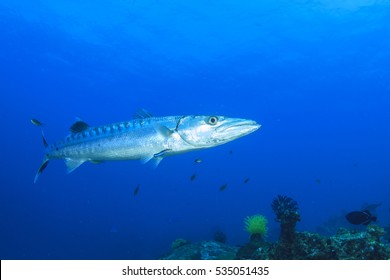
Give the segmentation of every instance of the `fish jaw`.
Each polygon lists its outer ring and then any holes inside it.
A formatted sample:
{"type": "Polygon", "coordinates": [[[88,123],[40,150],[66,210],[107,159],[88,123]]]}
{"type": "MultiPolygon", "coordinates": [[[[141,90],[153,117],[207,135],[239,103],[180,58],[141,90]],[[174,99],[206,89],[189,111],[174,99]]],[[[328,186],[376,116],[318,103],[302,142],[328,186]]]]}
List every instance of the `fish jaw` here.
{"type": "Polygon", "coordinates": [[[177,132],[184,141],[196,149],[208,148],[224,144],[247,135],[255,131],[262,126],[253,120],[235,118],[231,118],[223,116],[186,116],[179,123],[176,130],[177,132]]]}
{"type": "Polygon", "coordinates": [[[220,139],[221,142],[226,143],[242,137],[254,132],[255,131],[257,130],[262,126],[256,122],[252,120],[242,119],[228,119],[228,121],[217,128],[216,129],[214,135],[215,138],[220,139]]]}

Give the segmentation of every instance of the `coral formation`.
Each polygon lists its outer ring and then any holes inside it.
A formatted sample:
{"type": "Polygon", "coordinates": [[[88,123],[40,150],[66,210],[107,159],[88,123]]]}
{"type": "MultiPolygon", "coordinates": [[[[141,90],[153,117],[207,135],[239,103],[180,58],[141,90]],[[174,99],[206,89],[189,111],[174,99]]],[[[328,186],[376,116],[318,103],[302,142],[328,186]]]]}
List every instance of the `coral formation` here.
{"type": "Polygon", "coordinates": [[[339,228],[336,234],[332,236],[323,236],[317,233],[303,232],[296,232],[295,226],[300,219],[297,202],[291,198],[279,195],[272,203],[272,208],[276,215],[276,220],[280,223],[281,231],[280,239],[274,243],[267,242],[263,239],[267,231],[267,220],[264,216],[258,215],[245,218],[245,228],[251,235],[250,241],[238,249],[219,242],[209,241],[205,241],[193,244],[188,241],[184,242],[177,242],[181,246],[172,246],[173,251],[168,255],[164,256],[162,259],[269,259],[322,260],[338,260],[342,259],[365,260],[383,260],[390,259],[390,254],[389,233],[390,227],[385,229],[374,224],[366,226],[365,231],[350,230],[345,228],[339,228]]]}
{"type": "Polygon", "coordinates": [[[245,230],[250,233],[251,237],[254,236],[264,237],[266,235],[267,231],[267,225],[268,221],[266,217],[262,215],[255,215],[253,216],[247,216],[244,221],[245,226],[245,230]]]}
{"type": "Polygon", "coordinates": [[[250,241],[240,248],[237,254],[241,259],[246,259],[250,257],[257,249],[265,244],[264,238],[266,235],[268,229],[267,226],[268,221],[266,217],[262,215],[255,215],[253,216],[247,216],[244,221],[245,226],[245,230],[250,233],[250,241]]]}
{"type": "Polygon", "coordinates": [[[296,224],[300,219],[300,215],[298,212],[298,205],[296,201],[291,198],[286,196],[278,195],[278,197],[273,200],[271,206],[276,215],[276,221],[280,223],[281,227],[280,238],[282,242],[290,243],[293,242],[295,235],[295,230],[296,224]]]}

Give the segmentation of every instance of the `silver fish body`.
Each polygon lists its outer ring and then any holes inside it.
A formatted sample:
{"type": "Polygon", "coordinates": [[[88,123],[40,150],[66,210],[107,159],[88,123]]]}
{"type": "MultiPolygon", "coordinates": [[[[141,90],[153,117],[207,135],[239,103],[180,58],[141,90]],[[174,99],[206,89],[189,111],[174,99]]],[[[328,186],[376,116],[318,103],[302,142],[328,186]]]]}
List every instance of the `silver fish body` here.
{"type": "Polygon", "coordinates": [[[164,157],[181,153],[213,147],[229,142],[253,132],[260,127],[255,121],[221,116],[202,116],[198,115],[184,116],[153,117],[149,115],[147,117],[139,118],[123,122],[100,126],[92,127],[81,121],[76,122],[71,128],[72,132],[63,139],[49,145],[43,136],[43,141],[46,148],[44,160],[35,177],[34,183],[46,167],[50,159],[64,159],[70,173],[86,161],[96,163],[112,160],[140,160],[145,163],[151,160],[157,166],[164,157]]]}

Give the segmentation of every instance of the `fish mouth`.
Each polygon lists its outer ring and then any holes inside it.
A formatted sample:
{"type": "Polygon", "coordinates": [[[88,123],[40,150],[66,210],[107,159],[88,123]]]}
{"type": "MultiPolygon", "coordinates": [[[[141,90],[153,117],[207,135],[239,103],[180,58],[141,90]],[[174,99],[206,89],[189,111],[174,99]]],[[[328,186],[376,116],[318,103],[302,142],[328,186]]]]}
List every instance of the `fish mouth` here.
{"type": "Polygon", "coordinates": [[[228,120],[227,122],[216,129],[216,132],[221,136],[227,141],[230,141],[249,134],[257,130],[262,126],[256,122],[257,121],[242,119],[234,119],[232,120],[228,120]]]}

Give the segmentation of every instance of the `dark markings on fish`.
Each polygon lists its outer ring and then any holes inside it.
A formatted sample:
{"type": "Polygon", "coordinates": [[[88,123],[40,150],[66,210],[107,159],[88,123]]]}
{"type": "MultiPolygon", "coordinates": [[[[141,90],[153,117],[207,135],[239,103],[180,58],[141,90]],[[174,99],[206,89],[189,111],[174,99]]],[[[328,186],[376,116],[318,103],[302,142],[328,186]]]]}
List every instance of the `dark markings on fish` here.
{"type": "Polygon", "coordinates": [[[221,191],[223,191],[227,188],[228,184],[223,184],[225,185],[220,186],[219,189],[221,191]]]}
{"type": "Polygon", "coordinates": [[[346,217],[349,223],[356,225],[367,225],[371,223],[371,222],[375,222],[377,219],[378,218],[374,216],[367,210],[363,211],[353,211],[347,214],[346,217]]]}
{"type": "Polygon", "coordinates": [[[233,154],[233,151],[231,150],[230,149],[229,154],[233,154]]]}
{"type": "Polygon", "coordinates": [[[166,149],[162,151],[153,155],[155,159],[156,158],[164,155],[170,151],[172,150],[170,149],[166,149]]]}
{"type": "Polygon", "coordinates": [[[43,123],[36,119],[31,119],[31,123],[36,126],[44,126],[44,124],[43,123]]]}
{"type": "Polygon", "coordinates": [[[248,183],[250,179],[248,178],[247,178],[244,180],[244,184],[248,183]]]}
{"type": "Polygon", "coordinates": [[[196,163],[201,163],[202,161],[202,159],[198,159],[200,158],[196,159],[193,161],[196,163]]]}
{"type": "Polygon", "coordinates": [[[321,184],[321,180],[320,179],[316,179],[315,181],[317,184],[321,184]]]}
{"type": "Polygon", "coordinates": [[[196,179],[197,175],[195,174],[194,174],[190,177],[190,181],[194,181],[196,179]]]}
{"type": "Polygon", "coordinates": [[[134,190],[133,193],[134,196],[138,195],[140,187],[140,184],[138,184],[134,190]]]}
{"type": "Polygon", "coordinates": [[[86,123],[82,121],[76,121],[70,128],[71,132],[73,133],[77,133],[82,132],[88,129],[90,126],[86,123]]]}

